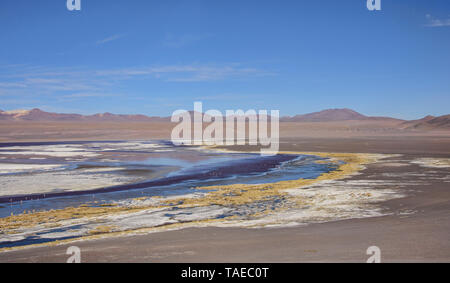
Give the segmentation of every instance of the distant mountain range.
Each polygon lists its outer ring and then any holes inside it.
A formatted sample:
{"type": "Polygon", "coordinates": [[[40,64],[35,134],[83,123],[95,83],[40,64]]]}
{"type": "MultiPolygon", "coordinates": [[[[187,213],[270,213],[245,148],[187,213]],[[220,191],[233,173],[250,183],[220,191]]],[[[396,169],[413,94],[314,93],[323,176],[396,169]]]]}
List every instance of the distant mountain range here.
{"type": "Polygon", "coordinates": [[[19,121],[75,121],[98,122],[161,122],[170,121],[170,118],[155,117],[151,117],[143,115],[126,115],[107,113],[102,113],[91,115],[69,114],[56,113],[46,112],[36,108],[31,110],[22,110],[4,111],[0,110],[0,120],[19,121]]]}
{"type": "MultiPolygon", "coordinates": [[[[366,116],[353,110],[344,108],[345,109],[329,109],[317,112],[299,115],[281,117],[279,122],[320,122],[351,121],[381,121],[398,122],[398,128],[403,129],[417,129],[421,130],[438,129],[450,129],[450,115],[446,115],[437,117],[431,116],[427,116],[421,119],[408,121],[389,117],[376,117],[366,116]]],[[[22,110],[4,111],[0,110],[0,121],[54,121],[107,122],[169,122],[171,117],[152,117],[144,115],[126,115],[107,113],[96,114],[92,115],[66,114],[46,112],[36,108],[31,110],[22,110]]]]}

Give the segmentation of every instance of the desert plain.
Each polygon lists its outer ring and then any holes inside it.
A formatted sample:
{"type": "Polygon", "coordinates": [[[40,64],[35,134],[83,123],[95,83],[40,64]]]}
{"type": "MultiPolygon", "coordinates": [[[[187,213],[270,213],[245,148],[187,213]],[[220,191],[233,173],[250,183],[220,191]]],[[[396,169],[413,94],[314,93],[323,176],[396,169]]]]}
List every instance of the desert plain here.
{"type": "MultiPolygon", "coordinates": [[[[380,248],[382,262],[450,262],[450,132],[448,127],[409,127],[403,120],[365,120],[280,122],[280,152],[340,153],[381,154],[383,158],[366,164],[356,173],[333,182],[316,184],[303,189],[320,192],[328,198],[330,191],[352,189],[356,194],[360,188],[383,191],[397,195],[386,200],[366,200],[381,213],[334,221],[322,221],[286,227],[247,228],[239,227],[195,227],[138,235],[122,235],[115,237],[107,237],[0,252],[0,262],[65,262],[67,258],[66,251],[69,246],[76,245],[82,250],[82,262],[364,262],[370,257],[366,253],[367,247],[376,246],[380,248]]],[[[0,126],[0,142],[5,144],[19,142],[89,140],[147,140],[169,139],[170,131],[174,124],[165,121],[151,122],[95,122],[87,123],[60,121],[1,121],[0,126]]],[[[254,146],[231,146],[224,149],[235,151],[254,151],[254,146]]]]}

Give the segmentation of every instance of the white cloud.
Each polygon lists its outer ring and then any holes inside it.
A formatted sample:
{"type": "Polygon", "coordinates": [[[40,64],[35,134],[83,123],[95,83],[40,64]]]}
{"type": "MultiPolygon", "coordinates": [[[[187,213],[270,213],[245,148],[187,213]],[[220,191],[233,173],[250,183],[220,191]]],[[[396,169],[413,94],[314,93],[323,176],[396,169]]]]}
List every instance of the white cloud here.
{"type": "Polygon", "coordinates": [[[76,93],[64,95],[61,97],[66,98],[79,98],[96,97],[114,97],[121,96],[118,94],[105,93],[85,92],[78,92],[80,93],[76,93]]]}
{"type": "Polygon", "coordinates": [[[446,19],[439,19],[433,18],[433,16],[429,14],[426,14],[425,16],[428,22],[424,25],[427,27],[439,27],[450,26],[450,18],[446,19]]]}
{"type": "Polygon", "coordinates": [[[137,68],[130,68],[111,70],[105,70],[97,71],[97,75],[102,76],[113,76],[117,78],[127,78],[141,76],[152,76],[157,79],[160,79],[167,82],[190,82],[213,81],[237,78],[253,77],[258,76],[266,76],[273,75],[273,73],[254,68],[242,67],[236,64],[231,64],[229,65],[176,65],[160,66],[137,68]]]}
{"type": "Polygon", "coordinates": [[[111,69],[71,68],[54,68],[38,66],[0,66],[0,97],[7,98],[35,99],[37,97],[41,97],[76,100],[91,97],[108,97],[117,93],[117,89],[124,91],[126,81],[145,78],[171,83],[203,82],[242,79],[272,75],[274,74],[257,68],[246,67],[236,63],[229,64],[201,65],[202,64],[135,67],[111,69]]]}
{"type": "Polygon", "coordinates": [[[109,42],[122,38],[125,35],[117,34],[115,35],[113,35],[109,37],[105,38],[101,40],[99,40],[95,43],[98,45],[101,45],[106,43],[109,42]]]}

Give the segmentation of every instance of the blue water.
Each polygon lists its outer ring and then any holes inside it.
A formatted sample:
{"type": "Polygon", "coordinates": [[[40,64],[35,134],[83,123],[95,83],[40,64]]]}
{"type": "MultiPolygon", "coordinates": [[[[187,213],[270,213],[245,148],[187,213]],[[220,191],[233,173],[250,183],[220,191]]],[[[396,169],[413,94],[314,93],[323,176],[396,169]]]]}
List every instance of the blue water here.
{"type": "MultiPolygon", "coordinates": [[[[281,163],[275,167],[263,172],[247,173],[238,173],[223,177],[217,177],[213,175],[209,178],[200,180],[194,178],[170,185],[136,189],[105,193],[78,195],[31,200],[0,204],[0,217],[6,217],[12,213],[18,214],[24,211],[58,209],[96,201],[97,205],[109,202],[145,196],[163,196],[180,195],[195,192],[195,187],[202,186],[235,184],[239,183],[246,184],[269,183],[302,178],[316,178],[321,174],[335,169],[334,165],[315,163],[320,157],[299,155],[292,160],[281,163]]],[[[166,175],[160,178],[207,172],[223,166],[242,166],[239,164],[246,164],[250,161],[257,163],[264,158],[257,154],[237,153],[224,153],[206,152],[183,147],[175,147],[165,142],[146,142],[150,144],[157,143],[163,147],[157,150],[164,149],[168,152],[156,152],[151,149],[133,150],[122,150],[119,142],[113,142],[117,150],[113,150],[119,160],[115,162],[102,162],[100,158],[93,158],[79,162],[65,161],[60,158],[50,157],[44,160],[27,160],[28,164],[35,162],[46,163],[57,160],[66,164],[66,170],[76,170],[80,166],[93,166],[124,167],[130,170],[141,169],[161,170],[165,168],[171,168],[166,175]]],[[[89,142],[73,143],[61,143],[43,144],[47,146],[66,144],[82,145],[90,149],[94,148],[89,142]]],[[[21,146],[33,146],[37,144],[21,144],[21,146]]],[[[22,156],[20,160],[26,160],[26,156],[22,156]]],[[[17,164],[17,159],[9,161],[17,164]]],[[[0,160],[0,162],[8,162],[8,160],[0,160]]],[[[94,149],[101,151],[102,147],[94,149]]],[[[2,180],[0,174],[0,186],[2,180]]]]}

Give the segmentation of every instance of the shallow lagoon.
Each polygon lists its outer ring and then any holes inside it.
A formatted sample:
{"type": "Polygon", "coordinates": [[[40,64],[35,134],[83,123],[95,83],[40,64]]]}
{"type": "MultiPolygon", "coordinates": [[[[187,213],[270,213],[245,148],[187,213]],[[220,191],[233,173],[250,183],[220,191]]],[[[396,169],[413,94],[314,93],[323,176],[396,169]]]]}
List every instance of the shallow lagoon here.
{"type": "MultiPolygon", "coordinates": [[[[26,211],[43,211],[88,205],[92,207],[98,207],[112,203],[126,205],[135,199],[145,197],[160,197],[187,196],[205,192],[196,187],[236,184],[259,184],[304,178],[313,179],[322,174],[336,169],[337,164],[317,162],[321,157],[306,155],[286,155],[266,156],[250,153],[228,153],[193,147],[176,147],[165,141],[124,141],[122,142],[94,142],[6,145],[0,146],[0,166],[3,170],[0,174],[0,218],[20,214],[26,211]]],[[[122,220],[114,218],[115,225],[132,228],[174,223],[192,218],[201,219],[205,217],[214,219],[256,212],[260,208],[248,206],[231,210],[227,208],[212,205],[207,208],[202,207],[179,210],[175,207],[161,212],[155,211],[147,215],[129,216],[122,220]]],[[[50,241],[84,235],[94,226],[90,222],[80,226],[69,226],[36,231],[14,236],[2,237],[0,247],[5,247],[50,241]]],[[[278,206],[280,201],[273,200],[271,206],[278,206]]]]}
{"type": "Polygon", "coordinates": [[[55,209],[78,205],[95,200],[100,203],[136,197],[176,195],[192,193],[194,187],[237,183],[248,184],[265,183],[304,178],[315,178],[319,175],[332,169],[329,164],[314,163],[320,158],[314,156],[264,157],[258,154],[242,153],[225,153],[186,147],[176,147],[165,141],[145,141],[133,142],[125,141],[123,142],[81,142],[15,145],[11,144],[0,146],[0,169],[0,196],[3,200],[0,210],[0,217],[21,213],[25,210],[55,209]],[[114,191],[101,193],[97,190],[114,188],[114,191]],[[268,161],[271,163],[264,166],[260,164],[268,161]],[[58,193],[67,193],[62,195],[58,197],[58,193]]]}

